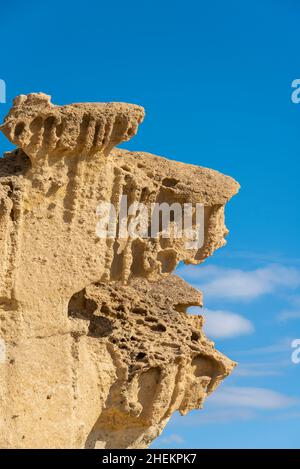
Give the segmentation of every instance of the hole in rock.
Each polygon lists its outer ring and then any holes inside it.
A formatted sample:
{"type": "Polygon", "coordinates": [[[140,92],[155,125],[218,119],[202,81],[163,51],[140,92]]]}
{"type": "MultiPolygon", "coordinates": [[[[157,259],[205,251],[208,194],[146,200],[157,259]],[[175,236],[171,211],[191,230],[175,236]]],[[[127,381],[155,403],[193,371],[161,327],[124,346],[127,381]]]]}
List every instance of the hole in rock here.
{"type": "Polygon", "coordinates": [[[146,353],[142,352],[139,352],[136,357],[136,360],[142,360],[146,357],[146,353]]]}
{"type": "Polygon", "coordinates": [[[198,341],[200,338],[200,334],[193,331],[191,335],[191,340],[194,341],[198,341]]]}
{"type": "Polygon", "coordinates": [[[20,137],[20,136],[23,132],[25,128],[25,123],[21,122],[17,124],[15,130],[15,136],[16,138],[20,137]]]}
{"type": "Polygon", "coordinates": [[[177,185],[179,181],[180,180],[178,180],[174,178],[164,178],[162,181],[162,185],[166,187],[173,187],[177,185]]]}
{"type": "Polygon", "coordinates": [[[221,375],[224,371],[223,367],[221,366],[219,362],[212,357],[203,354],[199,354],[195,357],[194,357],[191,364],[194,370],[195,377],[200,377],[207,376],[211,378],[211,382],[210,382],[208,387],[208,391],[210,391],[214,384],[216,378],[221,375]]]}
{"type": "Polygon", "coordinates": [[[151,330],[155,332],[166,332],[166,327],[162,324],[159,324],[151,326],[151,330]]]}
{"type": "Polygon", "coordinates": [[[90,319],[91,317],[97,309],[97,303],[93,300],[85,297],[86,291],[84,289],[79,292],[74,294],[71,298],[69,302],[68,309],[68,315],[72,317],[76,317],[90,319]]]}
{"type": "Polygon", "coordinates": [[[112,333],[113,329],[113,325],[112,321],[105,317],[101,316],[93,316],[91,319],[89,327],[89,335],[96,337],[106,337],[110,335],[112,333]]]}
{"type": "Polygon", "coordinates": [[[162,273],[170,273],[176,268],[177,262],[177,254],[175,250],[171,249],[166,249],[168,250],[161,251],[159,252],[157,257],[161,264],[161,269],[162,273]]]}
{"type": "Polygon", "coordinates": [[[138,307],[136,307],[132,309],[132,313],[140,315],[144,315],[144,317],[147,313],[147,312],[144,308],[138,307]]]}

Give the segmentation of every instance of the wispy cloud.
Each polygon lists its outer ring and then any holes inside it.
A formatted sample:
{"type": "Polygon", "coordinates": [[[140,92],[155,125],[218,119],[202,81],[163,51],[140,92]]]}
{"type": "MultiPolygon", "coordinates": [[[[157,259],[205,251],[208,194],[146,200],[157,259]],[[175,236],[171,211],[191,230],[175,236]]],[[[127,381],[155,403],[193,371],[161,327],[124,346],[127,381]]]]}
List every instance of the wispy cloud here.
{"type": "Polygon", "coordinates": [[[296,320],[300,319],[300,310],[294,310],[296,311],[290,310],[292,311],[286,310],[278,314],[277,319],[282,322],[285,322],[291,320],[296,320]]]}
{"type": "Polygon", "coordinates": [[[281,413],[277,415],[273,416],[272,420],[291,420],[295,419],[299,420],[300,418],[300,412],[298,411],[295,411],[291,412],[287,412],[281,413]]]}
{"type": "MultiPolygon", "coordinates": [[[[229,311],[219,310],[212,310],[204,308],[204,309],[200,311],[203,315],[205,319],[204,330],[208,337],[215,338],[230,338],[252,333],[254,329],[252,322],[240,315],[229,311]]],[[[188,312],[199,312],[194,308],[190,308],[188,312]]]]}
{"type": "Polygon", "coordinates": [[[282,288],[289,289],[297,289],[300,285],[300,271],[295,268],[275,264],[269,266],[247,271],[239,269],[230,269],[214,266],[202,266],[196,269],[190,269],[189,266],[181,266],[177,273],[192,282],[195,286],[203,291],[206,297],[211,297],[232,300],[252,300],[264,295],[272,293],[282,288]]]}
{"type": "Polygon", "coordinates": [[[261,387],[223,386],[216,391],[209,397],[203,410],[199,411],[193,411],[183,418],[177,414],[173,416],[170,423],[175,429],[179,427],[186,426],[226,423],[237,421],[246,421],[260,418],[275,419],[287,412],[291,415],[299,415],[299,409],[300,399],[288,396],[273,390],[261,387]]]}
{"type": "Polygon", "coordinates": [[[243,363],[239,362],[239,366],[235,370],[235,377],[258,377],[275,376],[279,376],[283,374],[283,369],[290,365],[290,361],[278,363],[276,360],[276,363],[272,362],[259,362],[243,363]]]}
{"type": "Polygon", "coordinates": [[[204,409],[200,411],[196,411],[191,413],[184,417],[177,415],[173,418],[171,424],[174,425],[187,426],[194,425],[198,426],[204,424],[202,425],[221,423],[226,423],[236,421],[247,421],[256,418],[257,415],[255,410],[251,409],[240,408],[232,409],[234,408],[226,409],[208,409],[205,406],[204,409]]]}
{"type": "Polygon", "coordinates": [[[291,265],[300,264],[300,258],[294,256],[288,257],[285,253],[276,251],[274,252],[267,252],[238,250],[228,250],[224,249],[218,253],[219,257],[232,260],[235,259],[241,259],[249,261],[252,261],[256,263],[271,263],[291,265]]]}
{"type": "Polygon", "coordinates": [[[282,353],[286,354],[287,352],[290,353],[291,348],[291,344],[292,338],[288,337],[286,337],[276,343],[270,344],[265,346],[257,347],[246,349],[231,352],[231,354],[240,355],[247,355],[252,356],[259,355],[263,356],[277,354],[282,354],[282,353]]]}
{"type": "Polygon", "coordinates": [[[246,387],[233,386],[229,387],[224,387],[217,391],[209,398],[211,404],[226,407],[231,407],[261,409],[270,410],[283,408],[299,403],[298,399],[291,397],[269,389],[257,387],[246,387]]]}
{"type": "Polygon", "coordinates": [[[162,444],[180,444],[184,442],[184,439],[178,434],[175,433],[168,436],[162,437],[159,439],[159,443],[162,444]]]}

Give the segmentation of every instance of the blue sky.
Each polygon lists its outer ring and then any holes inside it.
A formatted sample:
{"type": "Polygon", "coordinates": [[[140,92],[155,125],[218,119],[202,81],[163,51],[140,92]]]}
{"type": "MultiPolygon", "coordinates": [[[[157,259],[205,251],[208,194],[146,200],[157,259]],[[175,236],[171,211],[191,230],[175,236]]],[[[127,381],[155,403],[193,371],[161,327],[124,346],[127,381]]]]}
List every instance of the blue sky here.
{"type": "MultiPolygon", "coordinates": [[[[185,278],[204,291],[208,332],[215,337],[216,347],[240,363],[233,374],[207,402],[204,410],[193,412],[187,417],[174,416],[155,447],[290,447],[299,448],[300,412],[300,366],[291,362],[291,340],[300,337],[300,253],[299,245],[300,155],[299,131],[300,106],[291,102],[292,81],[300,77],[299,32],[300,4],[295,0],[213,0],[209,2],[198,0],[155,0],[63,2],[54,1],[48,3],[33,1],[1,4],[1,44],[0,79],[6,80],[8,104],[0,104],[0,119],[8,112],[13,96],[39,90],[51,94],[56,104],[86,101],[125,101],[143,105],[148,114],[136,137],[124,147],[134,150],[144,150],[174,159],[217,169],[236,178],[242,186],[240,192],[227,207],[226,218],[230,233],[227,246],[218,252],[201,267],[179,269],[185,278]],[[227,330],[227,336],[223,338],[218,326],[220,319],[227,330]]],[[[0,153],[9,149],[11,145],[0,135],[0,153]]]]}

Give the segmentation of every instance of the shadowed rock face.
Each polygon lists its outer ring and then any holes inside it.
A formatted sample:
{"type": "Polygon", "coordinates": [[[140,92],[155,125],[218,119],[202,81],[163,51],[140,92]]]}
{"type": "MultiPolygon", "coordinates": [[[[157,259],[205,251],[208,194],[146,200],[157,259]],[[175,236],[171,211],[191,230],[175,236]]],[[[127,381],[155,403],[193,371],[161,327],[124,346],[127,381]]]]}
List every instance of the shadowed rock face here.
{"type": "Polygon", "coordinates": [[[145,113],[141,107],[124,103],[76,104],[65,106],[53,106],[48,96],[40,93],[17,97],[1,131],[19,148],[0,159],[0,338],[6,346],[0,362],[0,446],[4,448],[85,448],[127,448],[146,447],[162,430],[173,412],[178,410],[183,414],[202,405],[205,398],[234,367],[234,363],[214,349],[214,345],[202,332],[203,317],[187,314],[188,306],[202,306],[202,295],[172,273],[179,261],[199,264],[225,243],[224,205],[238,191],[239,185],[231,178],[209,169],[180,163],[149,154],[116,149],[115,145],[133,136],[145,113]],[[159,229],[156,238],[100,239],[96,233],[99,216],[98,204],[111,202],[120,210],[120,198],[126,194],[129,204],[136,202],[149,207],[154,203],[204,204],[204,245],[188,249],[185,238],[165,238],[159,229]]]}

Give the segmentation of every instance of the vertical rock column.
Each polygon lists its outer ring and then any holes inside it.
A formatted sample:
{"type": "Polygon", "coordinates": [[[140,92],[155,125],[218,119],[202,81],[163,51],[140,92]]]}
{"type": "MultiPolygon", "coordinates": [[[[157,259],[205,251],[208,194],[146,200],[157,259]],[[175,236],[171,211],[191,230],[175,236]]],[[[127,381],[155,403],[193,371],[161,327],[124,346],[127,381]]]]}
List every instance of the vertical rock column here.
{"type": "Polygon", "coordinates": [[[0,404],[0,447],[5,448],[137,448],[146,447],[162,430],[173,412],[179,410],[183,415],[193,408],[201,408],[206,397],[233,368],[234,363],[217,351],[202,331],[203,318],[186,313],[188,306],[202,305],[202,295],[172,273],[180,261],[197,264],[202,262],[223,244],[227,230],[224,224],[224,205],[238,190],[238,184],[231,178],[209,169],[180,163],[149,154],[116,149],[116,145],[131,138],[144,118],[144,110],[139,106],[121,103],[90,103],[56,106],[51,103],[49,96],[39,93],[18,97],[1,127],[2,131],[17,148],[0,159],[0,404]],[[129,203],[139,202],[150,208],[153,203],[204,204],[204,241],[201,247],[187,248],[185,239],[165,239],[161,230],[156,237],[121,240],[116,237],[100,239],[95,230],[99,221],[99,204],[110,202],[119,210],[122,195],[126,195],[129,203]]]}

